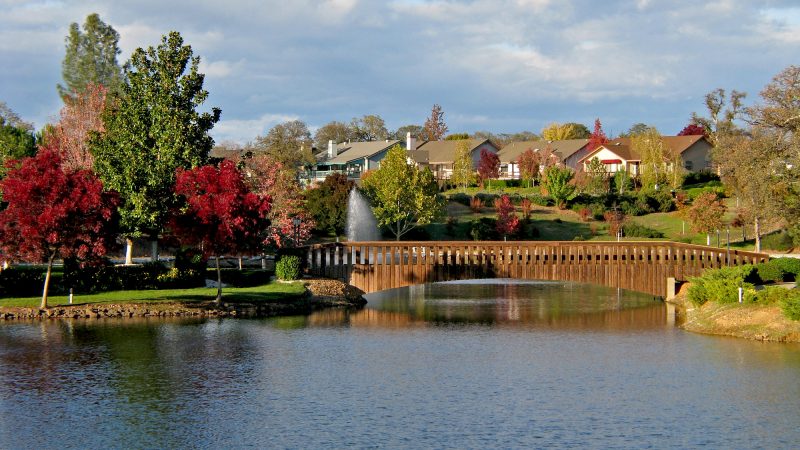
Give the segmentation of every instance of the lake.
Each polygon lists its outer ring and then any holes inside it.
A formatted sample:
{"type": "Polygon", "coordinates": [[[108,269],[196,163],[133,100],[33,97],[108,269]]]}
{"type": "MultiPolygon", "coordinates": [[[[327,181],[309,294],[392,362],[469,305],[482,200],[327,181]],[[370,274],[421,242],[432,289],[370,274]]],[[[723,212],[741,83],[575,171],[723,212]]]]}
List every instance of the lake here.
{"type": "Polygon", "coordinates": [[[370,294],[368,307],[358,311],[327,310],[304,316],[255,320],[235,319],[179,320],[137,319],[1,323],[0,328],[0,448],[332,448],[530,448],[534,447],[655,448],[796,448],[800,437],[800,345],[767,343],[691,334],[676,328],[663,302],[643,294],[583,284],[494,280],[423,285],[370,294]]]}

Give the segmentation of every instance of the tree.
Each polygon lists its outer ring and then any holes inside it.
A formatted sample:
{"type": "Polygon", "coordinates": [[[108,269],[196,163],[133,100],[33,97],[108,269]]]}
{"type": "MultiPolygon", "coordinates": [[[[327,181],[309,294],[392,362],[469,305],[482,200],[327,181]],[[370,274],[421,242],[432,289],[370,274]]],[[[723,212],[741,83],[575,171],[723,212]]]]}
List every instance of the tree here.
{"type": "Polygon", "coordinates": [[[711,142],[713,147],[717,147],[721,136],[727,134],[737,132],[738,128],[734,122],[742,111],[742,99],[746,97],[746,93],[740,92],[733,90],[730,93],[730,101],[727,100],[727,95],[724,89],[719,88],[705,95],[705,102],[709,116],[708,118],[700,116],[694,112],[692,113],[691,122],[704,128],[705,134],[711,142]]]}
{"type": "Polygon", "coordinates": [[[359,141],[375,141],[387,139],[389,133],[382,118],[377,115],[364,115],[361,119],[353,118],[350,125],[351,133],[354,140],[359,141]]]}
{"type": "Polygon", "coordinates": [[[86,260],[102,256],[115,244],[115,212],[118,201],[116,195],[104,191],[102,182],[90,172],[85,170],[70,171],[63,168],[57,149],[43,148],[33,157],[23,158],[17,168],[10,170],[0,184],[7,207],[0,213],[0,245],[6,257],[48,264],[42,294],[41,308],[46,309],[53,262],[58,258],[75,258],[86,260]]]}
{"type": "Polygon", "coordinates": [[[588,130],[584,125],[573,123],[560,124],[558,123],[552,123],[543,129],[541,134],[543,139],[550,141],[558,141],[563,140],[587,138],[590,134],[588,130]]]}
{"type": "Polygon", "coordinates": [[[455,134],[450,134],[445,137],[444,140],[449,141],[454,141],[465,140],[470,139],[470,135],[467,133],[453,133],[455,134]]]}
{"type": "Polygon", "coordinates": [[[661,134],[654,128],[650,128],[642,134],[634,135],[631,139],[631,146],[634,152],[639,154],[641,159],[639,170],[639,177],[643,188],[651,190],[656,189],[660,186],[666,185],[668,178],[668,170],[666,162],[669,150],[664,143],[661,134]]]}
{"type": "Polygon", "coordinates": [[[576,194],[576,187],[570,183],[574,176],[574,172],[570,169],[566,167],[551,166],[544,170],[543,186],[545,193],[551,197],[559,209],[563,209],[566,205],[566,202],[574,198],[576,194]]]}
{"type": "Polygon", "coordinates": [[[448,128],[444,120],[444,114],[440,105],[434,104],[431,111],[431,115],[426,120],[423,127],[424,128],[423,135],[426,140],[431,141],[437,141],[442,139],[448,131],[448,128]]]}
{"type": "Polygon", "coordinates": [[[432,173],[428,168],[420,169],[408,163],[405,150],[397,144],[390,149],[378,168],[362,178],[362,188],[372,204],[372,208],[380,226],[387,226],[397,239],[418,225],[428,224],[442,213],[444,202],[438,194],[438,186],[432,173]]]}
{"type": "Polygon", "coordinates": [[[699,125],[692,123],[690,123],[679,132],[676,136],[686,136],[701,135],[705,136],[706,132],[705,128],[699,125]]]}
{"type": "Polygon", "coordinates": [[[349,195],[356,183],[348,179],[346,175],[339,173],[330,174],[319,186],[306,190],[306,206],[315,221],[317,229],[328,232],[338,237],[346,232],[349,195]]]}
{"type": "Polygon", "coordinates": [[[297,246],[303,245],[308,239],[314,226],[313,220],[306,210],[301,187],[293,170],[284,166],[270,155],[263,153],[247,156],[243,161],[245,181],[251,191],[257,195],[271,199],[271,208],[267,217],[270,222],[265,242],[270,245],[274,245],[280,248],[290,245],[297,246]],[[299,225],[295,226],[294,219],[300,219],[299,225]]]}
{"type": "Polygon", "coordinates": [[[589,193],[593,195],[600,195],[608,192],[609,188],[608,177],[606,170],[606,166],[596,156],[587,163],[586,167],[587,183],[586,188],[589,193]]]}
{"type": "Polygon", "coordinates": [[[196,110],[204,103],[209,93],[203,89],[204,75],[198,72],[199,57],[193,57],[191,46],[185,46],[179,33],[171,32],[158,46],[135,50],[124,68],[126,83],[122,85],[122,96],[103,113],[104,134],[91,134],[90,149],[94,157],[95,170],[108,188],[120,193],[122,201],[120,211],[123,233],[128,239],[126,262],[130,262],[130,238],[148,234],[153,242],[153,257],[157,258],[157,240],[170,212],[177,203],[174,187],[176,169],[196,167],[205,164],[214,142],[208,133],[219,119],[221,110],[213,108],[211,113],[200,113],[196,110]]]}
{"type": "Polygon", "coordinates": [[[539,158],[536,151],[531,148],[529,148],[520,155],[517,162],[522,180],[527,181],[530,187],[538,177],[540,172],[540,165],[539,158]]]}
{"type": "Polygon", "coordinates": [[[499,157],[496,153],[483,148],[480,152],[480,157],[477,170],[479,178],[485,189],[487,180],[498,178],[500,165],[499,157]]]}
{"type": "Polygon", "coordinates": [[[345,142],[352,139],[352,133],[350,128],[346,123],[335,121],[331,121],[318,129],[314,136],[314,141],[319,150],[327,149],[329,141],[333,141],[334,144],[345,142]]]}
{"type": "Polygon", "coordinates": [[[464,190],[474,181],[474,174],[473,163],[470,151],[470,142],[467,140],[461,140],[456,144],[456,148],[452,174],[450,180],[452,183],[464,190]]]}
{"type": "Polygon", "coordinates": [[[599,118],[596,118],[594,126],[594,130],[589,137],[589,142],[587,148],[590,152],[601,146],[606,144],[609,141],[603,129],[599,118]]]}
{"type": "Polygon", "coordinates": [[[246,151],[254,153],[266,153],[285,166],[294,170],[303,165],[314,163],[311,135],[306,124],[298,119],[278,124],[271,128],[266,135],[257,137],[255,143],[247,146],[246,151]]]}
{"type": "Polygon", "coordinates": [[[655,129],[655,127],[642,123],[633,124],[626,132],[619,133],[619,138],[628,138],[645,133],[652,129],[655,129]]]}
{"type": "Polygon", "coordinates": [[[707,245],[711,245],[711,233],[723,227],[722,218],[726,210],[725,206],[715,193],[707,192],[697,196],[690,207],[684,209],[686,218],[690,223],[694,231],[707,234],[707,245]]]}
{"type": "Polygon", "coordinates": [[[495,200],[494,204],[497,216],[496,228],[497,232],[505,238],[516,233],[519,229],[520,225],[520,221],[515,212],[515,208],[508,195],[503,195],[495,200]]]}
{"type": "Polygon", "coordinates": [[[97,13],[87,16],[82,33],[77,23],[71,23],[69,34],[66,38],[66,52],[62,65],[62,74],[65,85],[58,84],[57,88],[60,96],[64,98],[83,93],[88,84],[104,86],[109,92],[118,93],[123,81],[121,69],[117,61],[117,56],[120,52],[118,45],[119,35],[113,28],[102,21],[97,13]]]}
{"type": "Polygon", "coordinates": [[[60,113],[60,122],[56,125],[54,138],[58,140],[61,153],[62,163],[67,169],[84,169],[91,170],[93,166],[93,157],[89,149],[89,137],[92,132],[101,133],[105,130],[101,114],[105,111],[107,92],[106,88],[101,85],[90,84],[81,92],[76,92],[71,96],[64,97],[65,104],[60,113]]]}
{"type": "Polygon", "coordinates": [[[761,228],[765,221],[777,217],[782,209],[781,202],[781,177],[777,175],[775,139],[769,130],[756,126],[747,134],[722,136],[719,142],[721,158],[719,162],[721,180],[733,190],[739,201],[739,218],[754,225],[755,236],[755,251],[761,251],[761,228]]]}
{"type": "Polygon", "coordinates": [[[423,137],[424,133],[424,128],[419,125],[412,124],[406,125],[400,127],[392,134],[391,138],[398,140],[405,140],[407,136],[407,133],[411,133],[411,137],[418,138],[423,137]]]}
{"type": "Polygon", "coordinates": [[[0,179],[6,171],[6,164],[8,161],[34,155],[36,152],[36,138],[32,131],[33,127],[31,124],[22,121],[5,103],[0,101],[0,179]]]}
{"type": "Polygon", "coordinates": [[[176,174],[175,192],[185,200],[185,205],[172,221],[172,228],[183,244],[199,245],[206,256],[213,256],[216,262],[217,280],[217,294],[215,302],[220,305],[222,298],[222,284],[219,257],[226,253],[237,253],[259,247],[264,239],[262,232],[269,223],[267,215],[271,207],[270,199],[251,193],[244,181],[242,174],[231,160],[223,160],[218,167],[207,165],[190,169],[178,168],[176,174]]]}

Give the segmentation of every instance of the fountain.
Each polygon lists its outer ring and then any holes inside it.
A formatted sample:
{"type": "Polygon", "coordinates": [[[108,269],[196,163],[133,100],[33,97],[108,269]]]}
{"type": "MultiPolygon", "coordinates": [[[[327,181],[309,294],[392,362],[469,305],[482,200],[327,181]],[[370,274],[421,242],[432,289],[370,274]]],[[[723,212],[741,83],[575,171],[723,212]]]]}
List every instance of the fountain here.
{"type": "Polygon", "coordinates": [[[380,240],[380,236],[377,221],[373,214],[370,206],[366,199],[362,196],[356,188],[353,188],[350,193],[348,202],[347,229],[346,233],[348,241],[371,241],[380,240]]]}

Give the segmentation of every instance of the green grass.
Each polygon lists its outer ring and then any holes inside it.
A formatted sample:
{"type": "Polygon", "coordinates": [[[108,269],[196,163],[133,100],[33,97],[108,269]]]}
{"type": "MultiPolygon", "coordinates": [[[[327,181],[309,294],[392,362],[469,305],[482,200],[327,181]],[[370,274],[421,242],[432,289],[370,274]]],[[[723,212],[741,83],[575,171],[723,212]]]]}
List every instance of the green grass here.
{"type": "MultiPolygon", "coordinates": [[[[73,305],[113,303],[117,304],[124,303],[192,302],[214,301],[216,295],[216,288],[204,288],[182,289],[147,290],[115,291],[75,296],[73,305]]],[[[236,288],[231,287],[223,288],[223,302],[229,303],[274,302],[298,299],[305,293],[305,288],[301,281],[292,283],[272,283],[256,287],[236,288]]],[[[0,299],[0,307],[39,307],[42,297],[27,297],[25,298],[14,298],[0,299]]],[[[59,295],[48,298],[48,306],[68,305],[68,296],[59,295]]]]}

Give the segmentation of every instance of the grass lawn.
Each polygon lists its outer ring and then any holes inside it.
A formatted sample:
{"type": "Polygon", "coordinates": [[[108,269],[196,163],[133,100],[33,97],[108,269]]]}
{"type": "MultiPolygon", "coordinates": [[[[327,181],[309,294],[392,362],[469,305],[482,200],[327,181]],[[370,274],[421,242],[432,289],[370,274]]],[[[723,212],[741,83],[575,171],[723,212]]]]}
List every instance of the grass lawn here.
{"type": "MultiPolygon", "coordinates": [[[[180,289],[148,290],[116,291],[75,296],[73,305],[112,303],[118,304],[123,303],[191,302],[213,301],[216,296],[216,288],[204,288],[180,289]]],[[[303,283],[298,281],[291,283],[280,283],[276,282],[260,286],[241,288],[227,287],[223,289],[223,302],[229,303],[250,302],[276,302],[300,298],[306,292],[303,283]]],[[[39,307],[42,297],[28,297],[26,298],[12,298],[0,299],[0,307],[39,307]]],[[[63,295],[48,297],[48,306],[68,305],[68,297],[63,295]]]]}

